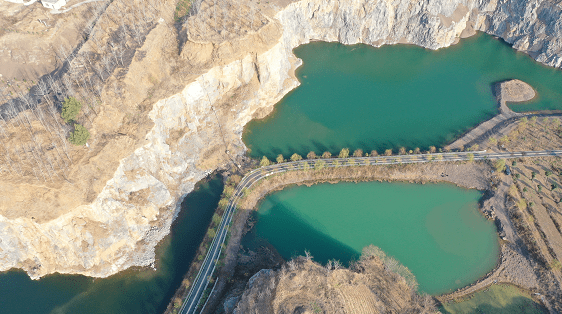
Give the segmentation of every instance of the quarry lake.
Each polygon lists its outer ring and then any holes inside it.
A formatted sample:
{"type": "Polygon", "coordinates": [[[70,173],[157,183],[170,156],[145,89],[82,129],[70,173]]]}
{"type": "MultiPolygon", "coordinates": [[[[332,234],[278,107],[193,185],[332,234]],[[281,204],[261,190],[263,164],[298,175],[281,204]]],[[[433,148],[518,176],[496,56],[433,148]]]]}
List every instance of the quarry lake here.
{"type": "Polygon", "coordinates": [[[484,218],[478,210],[478,202],[481,192],[444,184],[424,184],[365,182],[359,183],[320,184],[309,187],[303,186],[291,187],[267,196],[260,205],[252,235],[247,236],[244,242],[258,242],[266,240],[286,259],[296,255],[303,255],[305,249],[309,250],[316,261],[324,264],[332,258],[345,264],[359,258],[362,248],[371,244],[377,246],[409,268],[416,277],[421,291],[431,294],[441,294],[470,284],[494,268],[498,259],[499,245],[494,224],[484,218]]]}
{"type": "Polygon", "coordinates": [[[71,275],[51,275],[34,282],[23,271],[11,271],[0,274],[0,313],[43,313],[124,314],[158,314],[163,313],[167,305],[188,269],[204,236],[222,192],[223,186],[221,178],[215,178],[206,182],[200,183],[194,192],[190,193],[182,203],[182,209],[172,228],[171,234],[160,245],[157,251],[157,270],[145,269],[128,270],[104,279],[95,279],[83,276],[71,275]]]}
{"type": "Polygon", "coordinates": [[[376,48],[365,45],[346,46],[338,43],[315,42],[298,47],[293,52],[305,62],[295,73],[302,84],[276,105],[274,112],[264,119],[250,122],[246,127],[243,138],[253,157],[266,156],[273,159],[278,153],[288,157],[295,152],[305,156],[309,151],[320,153],[327,151],[334,153],[345,147],[367,151],[401,147],[426,149],[431,145],[442,146],[472,127],[496,114],[498,110],[492,87],[495,82],[511,79],[520,79],[534,87],[539,96],[527,103],[509,105],[515,111],[528,111],[562,109],[562,71],[541,65],[527,55],[515,51],[507,44],[488,35],[480,33],[453,46],[434,51],[411,45],[395,45],[376,48]]]}

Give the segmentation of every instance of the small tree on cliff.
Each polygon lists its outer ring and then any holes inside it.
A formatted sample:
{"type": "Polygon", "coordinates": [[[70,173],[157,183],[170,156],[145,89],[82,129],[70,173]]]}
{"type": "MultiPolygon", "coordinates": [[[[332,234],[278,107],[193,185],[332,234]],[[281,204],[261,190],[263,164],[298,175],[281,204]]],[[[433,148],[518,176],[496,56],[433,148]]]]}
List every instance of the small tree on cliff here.
{"type": "Polygon", "coordinates": [[[74,121],[79,113],[82,106],[82,104],[77,100],[73,97],[68,97],[63,101],[61,116],[66,123],[69,123],[70,121],[74,121]]]}
{"type": "Polygon", "coordinates": [[[70,134],[69,141],[73,144],[77,146],[81,146],[86,144],[88,139],[89,139],[90,135],[89,131],[86,128],[79,124],[75,123],[74,126],[74,130],[75,131],[70,134]]]}
{"type": "Polygon", "coordinates": [[[260,167],[265,167],[270,165],[271,163],[271,161],[265,156],[263,156],[262,160],[260,162],[260,167]]]}

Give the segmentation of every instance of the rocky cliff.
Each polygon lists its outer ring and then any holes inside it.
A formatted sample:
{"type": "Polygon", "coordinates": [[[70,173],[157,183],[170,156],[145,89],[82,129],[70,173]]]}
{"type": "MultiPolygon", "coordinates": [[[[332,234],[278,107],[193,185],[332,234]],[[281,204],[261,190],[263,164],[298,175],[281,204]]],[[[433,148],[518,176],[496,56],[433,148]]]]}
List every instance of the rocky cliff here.
{"type": "MultiPolygon", "coordinates": [[[[213,35],[209,28],[199,27],[202,15],[191,17],[186,23],[185,36],[175,61],[159,55],[161,45],[171,45],[155,34],[149,34],[141,55],[130,65],[142,68],[150,61],[155,76],[166,79],[157,69],[170,69],[170,64],[186,60],[191,67],[205,68],[203,73],[195,75],[176,93],[153,103],[147,114],[151,127],[129,142],[117,137],[104,151],[107,157],[116,159],[107,168],[110,174],[93,197],[72,205],[48,204],[54,208],[67,206],[62,214],[40,221],[24,215],[0,215],[0,269],[23,268],[34,278],[55,272],[84,274],[90,276],[105,277],[132,266],[146,266],[154,262],[154,248],[167,233],[182,197],[193,189],[194,184],[216,168],[236,161],[246,150],[241,138],[244,125],[253,118],[267,114],[280,99],[299,84],[292,73],[300,63],[291,50],[312,40],[337,41],[347,44],[363,43],[375,46],[400,43],[413,44],[433,49],[446,47],[479,30],[498,36],[547,65],[560,67],[562,63],[562,6],[551,1],[441,0],[410,1],[406,0],[341,0],[337,1],[305,0],[290,3],[279,0],[262,6],[251,19],[252,28],[238,36],[213,35]]],[[[116,128],[102,121],[113,113],[120,114],[117,107],[96,116],[96,124],[109,128],[116,128]]],[[[24,201],[41,200],[40,187],[28,187],[35,190],[24,201]]],[[[5,210],[17,205],[16,201],[2,201],[5,210]]],[[[130,75],[128,87],[137,88],[136,78],[130,75]]],[[[203,2],[201,12],[210,9],[210,3],[203,2]]],[[[168,32],[157,26],[153,32],[168,32]]],[[[181,75],[181,69],[176,69],[176,75],[181,75]]]]}

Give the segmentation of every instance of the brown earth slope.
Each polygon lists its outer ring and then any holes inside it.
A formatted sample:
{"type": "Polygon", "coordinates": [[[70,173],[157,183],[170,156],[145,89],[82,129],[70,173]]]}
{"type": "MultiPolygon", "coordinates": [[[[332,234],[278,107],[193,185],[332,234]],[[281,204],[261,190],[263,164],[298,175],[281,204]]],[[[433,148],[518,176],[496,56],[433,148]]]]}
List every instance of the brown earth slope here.
{"type": "Polygon", "coordinates": [[[437,313],[432,297],[417,295],[415,280],[409,271],[394,260],[385,256],[381,250],[371,245],[364,249],[361,260],[348,269],[329,263],[324,267],[304,257],[296,258],[283,265],[280,270],[262,270],[251,278],[245,291],[233,313],[238,314],[261,313],[259,314],[325,313],[344,314],[409,313],[437,313]]]}

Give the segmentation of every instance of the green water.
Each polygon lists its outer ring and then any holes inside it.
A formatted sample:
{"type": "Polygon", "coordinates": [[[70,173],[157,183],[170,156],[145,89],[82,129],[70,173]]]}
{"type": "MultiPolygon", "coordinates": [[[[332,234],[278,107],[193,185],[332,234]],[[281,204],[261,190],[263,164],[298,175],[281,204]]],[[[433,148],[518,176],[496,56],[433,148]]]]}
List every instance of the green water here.
{"type": "Polygon", "coordinates": [[[266,197],[259,207],[255,232],[257,238],[265,239],[275,247],[285,259],[297,255],[302,255],[305,249],[309,250],[316,261],[323,263],[330,259],[337,259],[345,263],[358,258],[363,247],[374,244],[409,268],[416,277],[422,291],[432,294],[441,294],[470,284],[491,270],[496,264],[499,252],[499,246],[493,223],[485,219],[478,211],[478,201],[482,194],[475,190],[468,190],[445,184],[418,184],[366,182],[356,183],[320,184],[309,187],[303,186],[289,188],[266,197]]]}
{"type": "Polygon", "coordinates": [[[508,285],[493,285],[472,295],[470,299],[456,303],[445,304],[440,310],[443,314],[478,314],[482,313],[505,314],[511,314],[515,313],[522,314],[545,314],[549,311],[540,304],[535,302],[528,293],[526,293],[514,286],[508,285]]]}
{"type": "Polygon", "coordinates": [[[305,62],[296,72],[301,85],[285,97],[276,105],[274,113],[262,120],[252,121],[247,125],[243,138],[253,157],[267,156],[271,158],[281,153],[287,157],[294,153],[305,155],[312,150],[319,154],[325,151],[338,152],[342,147],[361,148],[365,151],[402,147],[427,149],[431,145],[442,146],[477,124],[497,114],[497,106],[491,87],[494,82],[515,78],[520,79],[532,85],[540,96],[530,103],[511,105],[515,111],[555,109],[562,109],[562,71],[541,65],[523,53],[518,53],[505,43],[485,34],[478,34],[451,47],[434,51],[411,45],[395,45],[376,48],[365,45],[346,46],[338,43],[315,42],[298,47],[293,52],[305,62]]]}
{"type": "Polygon", "coordinates": [[[33,282],[23,271],[11,271],[0,274],[0,313],[32,313],[37,314],[44,313],[123,314],[127,313],[136,314],[162,313],[181,282],[183,276],[187,271],[207,228],[222,193],[223,186],[221,178],[215,178],[205,183],[200,184],[196,190],[188,195],[182,204],[182,209],[171,230],[171,235],[166,238],[157,250],[158,262],[156,271],[145,269],[129,270],[105,279],[95,279],[83,276],[69,275],[52,275],[33,282]]]}

